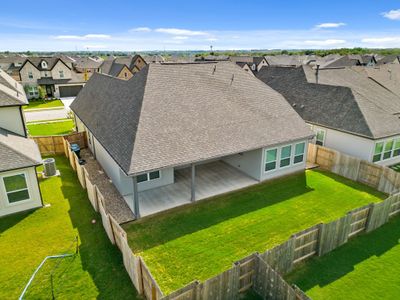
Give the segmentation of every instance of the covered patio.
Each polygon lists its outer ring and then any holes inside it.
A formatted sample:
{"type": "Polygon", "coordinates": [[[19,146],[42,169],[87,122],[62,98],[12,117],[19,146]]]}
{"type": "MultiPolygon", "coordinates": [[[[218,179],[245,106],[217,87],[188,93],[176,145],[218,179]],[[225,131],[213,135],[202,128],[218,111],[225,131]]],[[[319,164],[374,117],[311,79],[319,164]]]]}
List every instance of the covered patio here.
{"type": "Polygon", "coordinates": [[[175,169],[174,173],[175,183],[166,186],[144,191],[138,193],[139,212],[141,217],[149,215],[178,206],[217,195],[246,187],[258,183],[258,181],[241,172],[223,161],[218,160],[211,162],[180,169],[175,169]],[[192,190],[192,183],[194,188],[192,190]]]}

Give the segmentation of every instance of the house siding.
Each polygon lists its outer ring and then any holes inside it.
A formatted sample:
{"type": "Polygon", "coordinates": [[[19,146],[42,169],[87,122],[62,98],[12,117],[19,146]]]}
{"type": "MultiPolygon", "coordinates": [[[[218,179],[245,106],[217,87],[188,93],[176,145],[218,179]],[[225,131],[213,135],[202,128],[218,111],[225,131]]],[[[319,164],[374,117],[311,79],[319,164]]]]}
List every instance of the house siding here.
{"type": "Polygon", "coordinates": [[[280,177],[305,170],[306,166],[307,156],[308,144],[309,140],[299,140],[299,141],[288,143],[284,143],[276,146],[265,148],[262,151],[261,176],[261,181],[269,180],[275,178],[280,177]],[[275,149],[276,147],[278,150],[278,155],[276,163],[277,167],[275,170],[266,172],[265,169],[266,154],[266,150],[271,149],[275,149]],[[283,168],[279,167],[280,161],[280,152],[279,154],[281,148],[288,145],[292,145],[292,153],[290,161],[290,165],[283,168]],[[304,151],[303,162],[295,164],[293,162],[295,145],[303,142],[305,143],[305,147],[304,151]]]}
{"type": "Polygon", "coordinates": [[[21,169],[4,172],[0,172],[0,216],[4,216],[10,214],[35,208],[42,206],[41,196],[37,181],[36,175],[36,171],[35,167],[30,167],[21,169]],[[9,176],[21,174],[21,173],[25,173],[27,185],[30,197],[30,200],[18,202],[9,205],[7,198],[5,189],[3,181],[3,176],[9,176]]]}
{"type": "Polygon", "coordinates": [[[2,107],[0,110],[0,127],[25,137],[25,132],[23,120],[21,120],[20,106],[13,106],[11,107],[2,107]]]}
{"type": "Polygon", "coordinates": [[[225,157],[221,160],[253,178],[257,180],[261,180],[260,166],[262,163],[263,149],[259,149],[250,151],[225,157]]]}

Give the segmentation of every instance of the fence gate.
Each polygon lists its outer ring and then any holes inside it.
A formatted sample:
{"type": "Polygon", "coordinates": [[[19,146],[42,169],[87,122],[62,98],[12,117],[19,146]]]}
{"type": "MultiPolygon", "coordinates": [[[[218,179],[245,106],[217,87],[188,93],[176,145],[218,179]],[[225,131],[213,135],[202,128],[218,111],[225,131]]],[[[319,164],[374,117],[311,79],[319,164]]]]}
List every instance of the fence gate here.
{"type": "Polygon", "coordinates": [[[389,216],[390,217],[399,213],[400,213],[400,197],[396,197],[396,200],[391,204],[389,216]]]}
{"type": "Polygon", "coordinates": [[[243,293],[245,292],[253,286],[256,263],[256,258],[255,254],[245,258],[241,260],[236,263],[238,265],[239,271],[239,293],[243,293]]]}
{"type": "Polygon", "coordinates": [[[362,208],[361,210],[353,212],[352,213],[350,224],[350,231],[348,237],[351,237],[365,230],[367,225],[368,215],[369,215],[370,207],[365,207],[367,208],[362,208]]]}
{"type": "Polygon", "coordinates": [[[312,256],[316,254],[318,247],[319,231],[319,227],[313,227],[304,231],[299,233],[294,236],[295,240],[294,258],[293,263],[295,264],[300,262],[307,258],[312,256]]]}

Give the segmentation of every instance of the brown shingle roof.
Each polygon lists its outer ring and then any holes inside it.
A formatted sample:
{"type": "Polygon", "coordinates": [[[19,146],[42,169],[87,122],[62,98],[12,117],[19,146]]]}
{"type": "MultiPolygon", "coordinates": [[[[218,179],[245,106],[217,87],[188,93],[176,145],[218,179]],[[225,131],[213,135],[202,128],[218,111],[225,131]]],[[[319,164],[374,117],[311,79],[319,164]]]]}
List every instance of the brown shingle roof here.
{"type": "Polygon", "coordinates": [[[292,141],[311,137],[312,133],[301,118],[290,106],[281,95],[231,62],[183,64],[153,64],[146,67],[128,81],[119,80],[105,75],[94,74],[71,106],[72,109],[127,174],[132,175],[152,170],[186,164],[292,141]]]}

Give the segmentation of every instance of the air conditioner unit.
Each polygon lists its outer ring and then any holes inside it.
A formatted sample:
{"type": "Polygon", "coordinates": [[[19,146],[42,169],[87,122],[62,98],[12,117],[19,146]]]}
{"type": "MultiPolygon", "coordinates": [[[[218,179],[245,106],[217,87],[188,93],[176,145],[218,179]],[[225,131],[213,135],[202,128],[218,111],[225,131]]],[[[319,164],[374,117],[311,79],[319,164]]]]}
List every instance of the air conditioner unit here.
{"type": "Polygon", "coordinates": [[[44,160],[43,159],[43,163],[44,171],[43,172],[46,177],[49,177],[57,175],[57,171],[56,167],[55,160],[54,158],[48,158],[44,160]]]}

